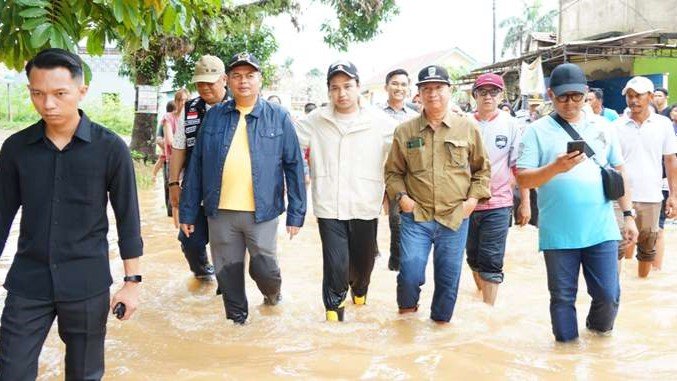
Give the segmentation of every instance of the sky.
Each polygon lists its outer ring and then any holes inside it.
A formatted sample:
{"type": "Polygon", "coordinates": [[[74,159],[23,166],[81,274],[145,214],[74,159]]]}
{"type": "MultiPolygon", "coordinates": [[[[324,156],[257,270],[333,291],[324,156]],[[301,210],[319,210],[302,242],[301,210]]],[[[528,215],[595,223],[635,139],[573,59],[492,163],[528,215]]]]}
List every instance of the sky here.
{"type": "MultiPolygon", "coordinates": [[[[266,24],[272,28],[279,44],[278,52],[273,56],[273,62],[282,65],[289,56],[294,59],[293,71],[296,76],[302,76],[313,68],[319,68],[323,73],[333,61],[344,58],[352,61],[357,66],[362,78],[366,78],[397,62],[431,52],[458,47],[482,63],[492,63],[492,0],[466,0],[462,1],[442,0],[396,0],[400,10],[399,14],[381,26],[381,33],[369,42],[352,45],[348,51],[344,53],[330,48],[323,42],[320,27],[325,20],[333,18],[333,11],[328,7],[311,0],[301,0],[302,8],[300,19],[303,30],[299,33],[293,27],[288,16],[284,15],[266,20],[266,24]]],[[[496,0],[497,24],[503,19],[512,16],[518,16],[523,8],[523,0],[496,0]]],[[[543,0],[543,9],[557,9],[559,1],[555,0],[543,0]]],[[[497,33],[497,54],[500,55],[504,32],[499,29],[497,33]]]]}

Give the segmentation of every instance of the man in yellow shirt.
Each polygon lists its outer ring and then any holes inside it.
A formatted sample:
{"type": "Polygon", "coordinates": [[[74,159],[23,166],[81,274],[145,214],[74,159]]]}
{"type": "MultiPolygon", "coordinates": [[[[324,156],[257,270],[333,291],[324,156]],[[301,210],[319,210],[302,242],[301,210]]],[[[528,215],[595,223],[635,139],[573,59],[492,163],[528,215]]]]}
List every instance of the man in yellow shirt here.
{"type": "Polygon", "coordinates": [[[180,225],[186,235],[191,235],[201,202],[208,218],[211,250],[219,291],[223,296],[227,318],[243,325],[249,314],[244,282],[245,252],[249,252],[249,272],[264,296],[264,304],[275,305],[280,299],[281,275],[276,256],[278,216],[285,211],[284,198],[285,183],[287,188],[287,231],[291,237],[297,234],[304,221],[306,204],[302,155],[291,118],[287,110],[259,97],[262,80],[259,61],[250,53],[241,53],[232,57],[227,67],[228,87],[233,91],[233,100],[214,106],[206,115],[186,173],[185,187],[180,202],[180,225]]]}

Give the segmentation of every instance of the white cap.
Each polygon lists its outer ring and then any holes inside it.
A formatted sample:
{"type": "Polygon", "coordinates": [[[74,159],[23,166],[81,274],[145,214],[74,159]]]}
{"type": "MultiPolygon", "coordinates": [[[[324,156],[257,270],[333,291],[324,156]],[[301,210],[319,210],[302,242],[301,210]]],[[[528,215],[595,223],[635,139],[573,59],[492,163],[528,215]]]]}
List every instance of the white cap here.
{"type": "Polygon", "coordinates": [[[626,95],[628,89],[632,89],[639,94],[650,93],[654,93],[654,86],[653,82],[649,79],[641,76],[637,76],[629,80],[625,86],[622,91],[622,95],[626,95]]]}

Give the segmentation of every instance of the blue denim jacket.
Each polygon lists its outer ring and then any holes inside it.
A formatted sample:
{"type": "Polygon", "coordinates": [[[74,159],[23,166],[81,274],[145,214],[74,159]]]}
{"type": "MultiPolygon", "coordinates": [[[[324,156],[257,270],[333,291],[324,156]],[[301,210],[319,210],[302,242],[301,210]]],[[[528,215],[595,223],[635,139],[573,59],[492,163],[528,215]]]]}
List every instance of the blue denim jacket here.
{"type": "MultiPolygon", "coordinates": [[[[255,219],[257,223],[271,220],[285,211],[284,194],[286,180],[288,204],[287,219],[287,226],[303,226],[306,209],[306,198],[302,155],[300,149],[294,126],[288,111],[278,105],[267,102],[259,97],[251,113],[246,116],[248,138],[249,142],[255,207],[255,219]]],[[[186,224],[194,224],[200,203],[204,205],[207,216],[213,216],[217,213],[221,189],[223,168],[240,116],[233,100],[213,106],[207,113],[199,131],[196,144],[191,155],[190,163],[184,174],[183,189],[180,201],[180,222],[186,224]]]]}

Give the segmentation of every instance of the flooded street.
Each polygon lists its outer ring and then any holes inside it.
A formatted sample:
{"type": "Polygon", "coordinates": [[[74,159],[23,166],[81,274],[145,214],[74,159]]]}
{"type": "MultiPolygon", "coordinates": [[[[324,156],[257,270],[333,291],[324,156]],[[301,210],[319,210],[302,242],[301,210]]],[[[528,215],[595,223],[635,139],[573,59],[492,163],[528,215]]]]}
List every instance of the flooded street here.
{"type": "MultiPolygon", "coordinates": [[[[252,280],[247,277],[250,317],[246,326],[236,326],[226,320],[221,297],[215,295],[215,282],[205,284],[194,280],[180,251],[175,228],[164,214],[161,184],[140,192],[145,255],[142,259],[142,305],[130,322],[122,323],[110,317],[106,346],[106,380],[194,380],[299,378],[304,379],[500,379],[521,380],[560,379],[675,379],[677,372],[677,260],[674,255],[677,247],[676,225],[667,225],[666,263],[663,272],[652,273],[648,281],[637,279],[635,260],[626,261],[622,277],[621,307],[613,336],[608,338],[594,336],[585,330],[584,322],[589,302],[582,276],[579,291],[578,315],[581,338],[573,344],[556,344],[551,334],[545,268],[542,256],[537,251],[537,234],[535,228],[513,228],[510,233],[505,267],[506,277],[494,309],[485,306],[476,290],[469,269],[464,266],[458,300],[452,323],[446,326],[435,325],[428,318],[433,283],[424,285],[419,313],[399,316],[395,299],[396,273],[386,270],[389,237],[387,216],[380,217],[379,246],[383,254],[377,261],[366,306],[347,305],[345,323],[325,323],[321,296],[321,253],[316,221],[310,216],[299,235],[290,241],[280,225],[278,250],[283,279],[283,302],[277,307],[262,306],[263,299],[252,280]]],[[[40,380],[63,379],[63,346],[54,325],[40,357],[40,380]]],[[[18,218],[0,262],[0,279],[4,279],[16,247],[18,218]]],[[[111,238],[111,263],[116,281],[112,291],[119,289],[123,273],[113,232],[111,238]]],[[[0,292],[0,304],[4,303],[6,292],[3,288],[0,292]]],[[[427,280],[432,283],[432,268],[429,263],[427,280]]]]}

